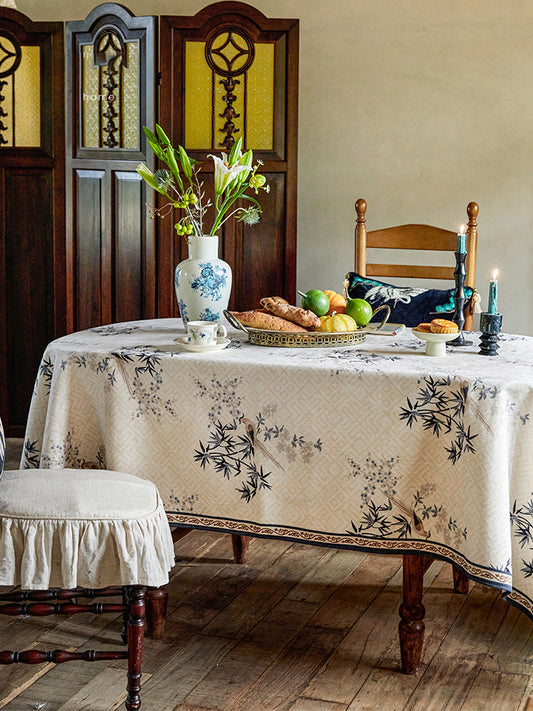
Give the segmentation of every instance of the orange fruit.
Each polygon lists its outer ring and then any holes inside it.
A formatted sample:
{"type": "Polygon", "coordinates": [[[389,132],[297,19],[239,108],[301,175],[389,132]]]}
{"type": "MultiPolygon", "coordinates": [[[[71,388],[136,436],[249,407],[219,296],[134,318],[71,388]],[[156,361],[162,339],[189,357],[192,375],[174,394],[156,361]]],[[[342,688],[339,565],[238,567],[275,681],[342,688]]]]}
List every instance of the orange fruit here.
{"type": "Polygon", "coordinates": [[[326,315],[331,315],[334,311],[338,313],[345,313],[346,302],[345,298],[340,294],[334,291],[330,290],[324,290],[324,292],[328,297],[330,303],[330,307],[326,315]]]}

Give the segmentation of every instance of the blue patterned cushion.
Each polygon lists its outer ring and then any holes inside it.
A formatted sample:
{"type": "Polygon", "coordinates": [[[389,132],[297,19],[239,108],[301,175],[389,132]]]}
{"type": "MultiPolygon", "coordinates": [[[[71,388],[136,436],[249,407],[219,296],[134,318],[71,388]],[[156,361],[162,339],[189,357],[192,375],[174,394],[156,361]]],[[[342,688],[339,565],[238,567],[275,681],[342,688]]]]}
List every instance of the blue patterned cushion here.
{"type": "MultiPolygon", "coordinates": [[[[455,289],[442,290],[407,287],[400,287],[360,275],[354,272],[346,274],[347,286],[347,291],[349,298],[361,298],[366,300],[375,308],[383,304],[388,304],[391,309],[390,323],[402,323],[409,327],[413,327],[422,322],[428,322],[435,318],[453,318],[455,289]]],[[[465,307],[471,300],[473,289],[465,286],[465,307]]]]}
{"type": "Polygon", "coordinates": [[[3,428],[1,420],[0,421],[0,479],[3,472],[5,460],[5,440],[3,428]]]}

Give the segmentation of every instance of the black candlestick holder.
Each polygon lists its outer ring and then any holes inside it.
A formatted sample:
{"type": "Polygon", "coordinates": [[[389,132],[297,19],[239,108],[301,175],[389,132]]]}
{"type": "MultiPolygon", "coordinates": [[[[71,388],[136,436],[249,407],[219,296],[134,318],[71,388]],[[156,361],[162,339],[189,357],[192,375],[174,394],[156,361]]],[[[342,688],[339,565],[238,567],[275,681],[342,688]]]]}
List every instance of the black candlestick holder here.
{"type": "Polygon", "coordinates": [[[491,356],[497,355],[498,348],[499,334],[501,330],[503,317],[501,313],[490,313],[484,312],[480,314],[480,327],[481,333],[479,354],[491,356]]]}
{"type": "Polygon", "coordinates": [[[453,346],[470,346],[473,342],[465,339],[463,332],[464,320],[464,308],[465,300],[464,285],[466,274],[465,261],[467,252],[461,252],[455,251],[456,266],[454,273],[455,282],[454,303],[454,313],[453,320],[457,325],[459,329],[459,336],[455,339],[449,342],[448,345],[453,346]]]}

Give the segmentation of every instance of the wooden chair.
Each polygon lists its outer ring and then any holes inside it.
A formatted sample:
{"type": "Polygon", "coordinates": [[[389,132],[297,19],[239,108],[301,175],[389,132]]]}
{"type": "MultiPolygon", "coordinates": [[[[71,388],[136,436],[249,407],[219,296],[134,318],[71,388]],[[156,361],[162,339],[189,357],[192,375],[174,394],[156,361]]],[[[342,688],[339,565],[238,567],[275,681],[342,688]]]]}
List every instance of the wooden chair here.
{"type": "MultiPolygon", "coordinates": [[[[366,225],[367,202],[360,198],[355,203],[357,218],[355,233],[355,269],[361,276],[393,278],[454,279],[454,267],[367,263],[366,248],[444,251],[456,252],[457,246],[457,232],[422,224],[408,224],[367,232],[366,225]]],[[[399,630],[401,645],[403,671],[410,674],[419,670],[424,632],[424,609],[422,602],[423,575],[432,562],[433,558],[414,555],[403,555],[403,602],[400,608],[400,618],[399,630]]],[[[465,261],[466,272],[465,285],[475,288],[475,280],[477,245],[477,217],[480,209],[477,203],[471,201],[466,208],[468,218],[466,236],[467,257],[465,261]]],[[[470,585],[467,576],[458,568],[453,565],[454,588],[457,593],[466,594],[470,585]]],[[[465,311],[464,330],[473,330],[473,298],[465,311]]]]}
{"type": "Polygon", "coordinates": [[[116,650],[74,652],[63,649],[43,651],[34,648],[23,651],[0,650],[0,664],[111,660],[128,659],[126,710],[137,711],[140,707],[140,685],[144,627],[145,591],[148,586],[158,588],[168,582],[168,573],[174,562],[173,544],[166,515],[156,487],[150,482],[131,475],[104,470],[36,469],[6,471],[2,474],[5,452],[5,442],[0,422],[0,585],[16,588],[0,595],[0,615],[70,615],[80,613],[123,613],[122,641],[128,649],[116,650]],[[118,597],[118,601],[83,604],[77,599],[118,597]]]}
{"type": "MultiPolygon", "coordinates": [[[[454,279],[454,266],[430,266],[395,264],[380,264],[367,262],[366,248],[444,251],[454,252],[457,247],[457,232],[422,224],[408,224],[367,232],[366,225],[367,202],[361,198],[355,202],[357,217],[355,233],[355,271],[362,276],[391,278],[454,279]]],[[[467,207],[468,221],[466,235],[466,243],[467,255],[465,263],[466,271],[465,285],[475,288],[476,257],[477,249],[477,217],[480,209],[477,203],[471,201],[467,207]]],[[[473,299],[465,310],[464,330],[471,331],[473,322],[473,299]]]]}

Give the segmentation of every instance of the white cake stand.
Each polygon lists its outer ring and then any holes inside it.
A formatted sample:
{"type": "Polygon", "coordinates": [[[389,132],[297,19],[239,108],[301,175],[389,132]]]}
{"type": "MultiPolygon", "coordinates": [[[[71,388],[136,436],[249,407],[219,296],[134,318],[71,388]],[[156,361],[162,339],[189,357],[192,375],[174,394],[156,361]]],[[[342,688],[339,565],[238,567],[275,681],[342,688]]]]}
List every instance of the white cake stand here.
{"type": "Polygon", "coordinates": [[[426,341],[426,349],[425,353],[427,356],[442,357],[446,356],[446,342],[450,341],[458,337],[458,332],[450,333],[436,333],[421,331],[413,327],[412,331],[415,336],[422,340],[426,341]]]}

